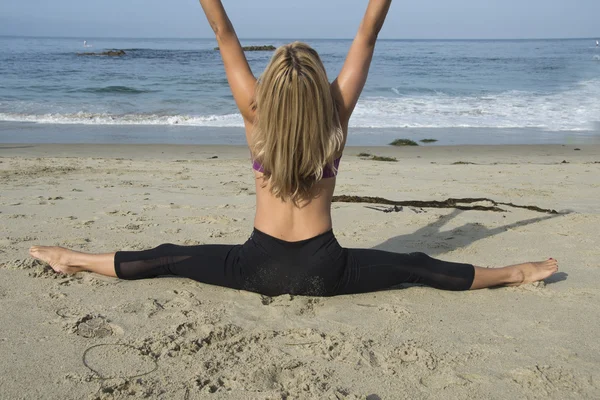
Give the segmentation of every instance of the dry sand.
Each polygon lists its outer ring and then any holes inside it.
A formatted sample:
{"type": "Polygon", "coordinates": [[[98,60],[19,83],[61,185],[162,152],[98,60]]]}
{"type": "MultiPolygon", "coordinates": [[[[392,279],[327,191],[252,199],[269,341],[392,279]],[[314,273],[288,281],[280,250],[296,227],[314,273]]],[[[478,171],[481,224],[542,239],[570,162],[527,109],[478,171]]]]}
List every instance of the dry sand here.
{"type": "Polygon", "coordinates": [[[562,271],[543,283],[521,287],[453,293],[418,286],[377,293],[330,298],[266,297],[175,278],[128,282],[87,273],[61,277],[28,257],[27,250],[33,244],[60,245],[91,252],[149,248],[167,242],[186,244],[244,242],[252,229],[254,198],[248,151],[241,147],[106,145],[0,145],[0,399],[119,399],[131,396],[166,399],[425,399],[600,398],[600,234],[600,146],[484,146],[348,149],[343,159],[336,194],[378,196],[394,200],[441,200],[451,197],[479,197],[572,212],[554,215],[507,207],[505,212],[405,208],[399,213],[383,213],[361,204],[336,203],[333,207],[335,233],[343,246],[372,247],[400,252],[422,251],[443,259],[493,266],[556,257],[562,271]],[[397,163],[374,162],[355,156],[362,151],[397,157],[397,163]]]}

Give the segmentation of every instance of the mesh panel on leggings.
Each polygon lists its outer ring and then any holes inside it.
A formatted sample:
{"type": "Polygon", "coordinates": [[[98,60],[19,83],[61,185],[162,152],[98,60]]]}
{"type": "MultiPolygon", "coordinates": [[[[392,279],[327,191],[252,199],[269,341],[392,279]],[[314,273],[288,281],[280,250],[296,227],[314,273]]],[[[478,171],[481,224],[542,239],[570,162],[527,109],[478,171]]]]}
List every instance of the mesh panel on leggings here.
{"type": "Polygon", "coordinates": [[[141,279],[154,277],[162,275],[167,275],[171,274],[171,267],[180,262],[192,258],[192,256],[162,256],[157,258],[131,261],[120,261],[118,264],[119,277],[123,279],[141,279]]]}
{"type": "Polygon", "coordinates": [[[418,269],[412,271],[419,277],[414,283],[421,283],[439,289],[455,291],[465,290],[469,289],[473,281],[474,268],[470,265],[443,261],[431,257],[423,253],[412,253],[408,255],[414,257],[418,260],[418,269]]]}

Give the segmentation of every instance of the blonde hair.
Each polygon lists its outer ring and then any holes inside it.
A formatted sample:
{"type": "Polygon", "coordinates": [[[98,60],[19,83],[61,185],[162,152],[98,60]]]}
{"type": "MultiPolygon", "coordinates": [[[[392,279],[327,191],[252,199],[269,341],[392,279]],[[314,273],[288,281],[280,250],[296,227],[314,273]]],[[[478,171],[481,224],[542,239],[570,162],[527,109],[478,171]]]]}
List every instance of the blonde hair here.
{"type": "Polygon", "coordinates": [[[333,163],[335,156],[341,149],[343,136],[337,108],[330,90],[330,86],[324,66],[317,52],[305,43],[295,42],[278,48],[259,80],[256,88],[255,103],[256,114],[254,126],[252,149],[253,156],[264,168],[263,182],[270,187],[271,193],[285,201],[290,199],[296,204],[301,201],[311,199],[313,185],[322,179],[324,167],[334,168],[333,163]]]}

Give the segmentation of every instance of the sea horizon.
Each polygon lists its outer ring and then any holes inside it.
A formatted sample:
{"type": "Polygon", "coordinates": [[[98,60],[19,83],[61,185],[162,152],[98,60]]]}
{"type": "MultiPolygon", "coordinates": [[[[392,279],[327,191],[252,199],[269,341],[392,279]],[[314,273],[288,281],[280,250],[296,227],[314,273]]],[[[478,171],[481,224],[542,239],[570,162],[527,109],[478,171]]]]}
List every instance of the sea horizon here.
{"type": "MultiPolygon", "coordinates": [[[[476,41],[564,41],[587,40],[595,40],[600,39],[600,34],[596,37],[542,37],[496,38],[492,37],[486,38],[437,38],[433,37],[429,38],[397,38],[381,37],[376,40],[381,41],[476,41]]],[[[214,36],[202,37],[177,37],[159,36],[155,37],[137,36],[97,36],[75,35],[71,36],[19,35],[0,34],[0,38],[29,38],[52,39],[77,39],[81,38],[92,39],[125,39],[158,40],[215,40],[214,36]]],[[[295,40],[297,37],[244,37],[240,36],[239,40],[295,40]]],[[[315,40],[334,41],[338,40],[343,41],[353,40],[354,37],[333,38],[321,37],[311,37],[297,36],[300,38],[308,40],[315,40]]]]}

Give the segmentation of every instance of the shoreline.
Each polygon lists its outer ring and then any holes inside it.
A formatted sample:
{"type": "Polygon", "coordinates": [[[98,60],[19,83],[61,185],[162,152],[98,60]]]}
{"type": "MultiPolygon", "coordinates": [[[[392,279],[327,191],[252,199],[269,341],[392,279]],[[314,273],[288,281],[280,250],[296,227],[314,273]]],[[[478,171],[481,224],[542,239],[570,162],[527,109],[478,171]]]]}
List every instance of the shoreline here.
{"type": "MultiPolygon", "coordinates": [[[[102,125],[40,124],[28,122],[5,122],[0,122],[0,144],[34,143],[89,144],[156,144],[209,145],[246,145],[244,128],[237,127],[184,126],[176,125],[102,125]]],[[[420,147],[434,147],[450,145],[486,145],[575,144],[579,145],[600,144],[600,126],[593,126],[589,131],[551,131],[535,128],[355,128],[351,126],[348,135],[347,146],[386,146],[395,139],[410,139],[418,142],[423,139],[436,139],[437,143],[427,144],[420,143],[420,147]]]]}
{"type": "MultiPolygon", "coordinates": [[[[343,161],[354,159],[371,161],[367,158],[359,157],[360,152],[380,156],[397,158],[397,163],[380,162],[378,163],[395,165],[406,161],[424,163],[472,162],[486,164],[508,162],[513,164],[517,162],[533,163],[572,162],[592,162],[600,161],[600,144],[577,145],[573,144],[552,144],[502,145],[491,145],[384,146],[345,146],[343,161]]],[[[250,160],[249,148],[245,145],[194,145],[172,144],[94,144],[0,143],[0,158],[17,157],[94,157],[142,160],[154,159],[163,160],[175,159],[204,160],[250,160]]]]}

